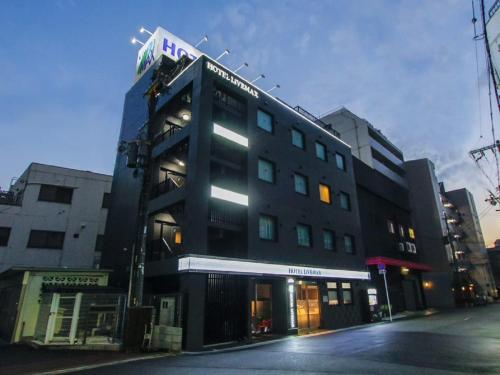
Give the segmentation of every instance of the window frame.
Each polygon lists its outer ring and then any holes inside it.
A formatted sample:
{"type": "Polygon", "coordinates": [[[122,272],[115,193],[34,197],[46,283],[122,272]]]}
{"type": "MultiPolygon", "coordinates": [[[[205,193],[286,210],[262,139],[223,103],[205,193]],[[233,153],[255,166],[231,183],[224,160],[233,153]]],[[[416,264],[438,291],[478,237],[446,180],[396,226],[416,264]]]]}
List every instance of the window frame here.
{"type": "Polygon", "coordinates": [[[260,240],[265,241],[273,242],[277,242],[278,238],[278,234],[277,227],[278,223],[277,222],[277,217],[272,215],[261,213],[260,215],[259,213],[258,226],[258,236],[260,240]],[[272,225],[273,225],[272,232],[272,238],[265,238],[261,236],[261,219],[263,219],[264,218],[271,219],[272,225]]]}
{"type": "Polygon", "coordinates": [[[341,191],[339,194],[339,205],[343,210],[348,211],[352,211],[352,207],[351,203],[350,196],[348,193],[341,191]],[[345,198],[347,203],[347,207],[343,207],[343,198],[345,198]]]}
{"type": "Polygon", "coordinates": [[[69,187],[49,184],[40,184],[40,187],[38,195],[38,201],[54,203],[58,203],[71,205],[73,197],[74,189],[73,187],[69,187]],[[69,191],[69,197],[61,197],[61,195],[68,193],[69,191]],[[52,189],[52,191],[48,191],[45,189],[52,189]]]}
{"type": "Polygon", "coordinates": [[[341,153],[337,152],[335,154],[336,165],[337,169],[341,170],[345,172],[347,171],[346,160],[345,156],[341,153]],[[341,161],[342,159],[342,167],[339,166],[339,157],[341,161]]]}
{"type": "Polygon", "coordinates": [[[273,115],[266,111],[259,108],[257,110],[257,117],[256,122],[257,124],[257,128],[269,134],[274,134],[275,130],[274,129],[274,119],[273,115]],[[259,113],[262,113],[267,115],[270,119],[271,128],[270,130],[264,127],[260,126],[259,119],[259,113]]]}
{"type": "Polygon", "coordinates": [[[297,148],[300,149],[305,150],[306,148],[305,133],[300,130],[294,127],[291,130],[291,137],[292,145],[297,148]],[[300,135],[301,145],[297,145],[294,141],[296,139],[293,134],[300,135]]]}
{"type": "Polygon", "coordinates": [[[276,184],[276,164],[273,162],[267,159],[260,157],[258,157],[258,169],[257,178],[261,181],[263,181],[270,184],[276,184]],[[261,178],[260,173],[260,168],[261,162],[264,163],[268,163],[272,168],[272,181],[271,181],[261,178]]]}
{"type": "Polygon", "coordinates": [[[356,252],[355,238],[353,235],[345,233],[343,239],[344,251],[345,253],[353,255],[357,253],[356,252]],[[346,242],[346,238],[350,238],[351,242],[351,247],[352,251],[347,251],[346,242]]]}
{"type": "Polygon", "coordinates": [[[328,306],[338,306],[340,303],[339,292],[338,283],[335,281],[331,282],[327,282],[326,284],[327,288],[328,306]],[[332,300],[330,297],[330,293],[335,293],[335,299],[332,300]]]}
{"type": "Polygon", "coordinates": [[[316,158],[323,161],[328,162],[328,158],[327,149],[326,145],[318,141],[316,141],[315,144],[315,150],[316,158]],[[323,149],[324,153],[324,158],[320,157],[318,154],[318,146],[319,146],[323,149]]]}
{"type": "Polygon", "coordinates": [[[342,304],[345,305],[353,305],[354,303],[354,297],[352,287],[352,283],[350,282],[341,282],[342,300],[342,304]],[[347,291],[348,292],[350,296],[350,298],[349,302],[346,303],[345,295],[347,291]]]}
{"type": "Polygon", "coordinates": [[[319,194],[320,202],[330,205],[332,204],[332,194],[331,187],[328,185],[323,183],[319,183],[318,186],[319,190],[319,194]],[[328,201],[323,200],[322,197],[322,189],[326,188],[326,189],[328,192],[328,201]]]}
{"type": "Polygon", "coordinates": [[[299,247],[310,248],[313,246],[312,235],[312,228],[309,224],[298,223],[296,226],[297,240],[297,244],[299,247]],[[299,227],[302,228],[306,229],[306,232],[308,236],[308,244],[301,244],[300,242],[299,227]]]}
{"type": "Polygon", "coordinates": [[[31,229],[30,234],[28,239],[27,248],[44,249],[49,249],[62,250],[64,247],[65,237],[66,233],[61,231],[55,231],[41,230],[31,229]],[[42,234],[42,233],[46,236],[45,240],[45,244],[41,245],[40,247],[38,243],[33,243],[34,239],[33,236],[36,234],[42,234]],[[62,240],[60,244],[56,245],[49,245],[51,239],[48,237],[51,235],[62,235],[62,240]]]}
{"type": "Polygon", "coordinates": [[[309,196],[309,184],[308,177],[300,173],[294,172],[294,189],[295,193],[305,196],[309,196]],[[303,178],[304,179],[305,187],[305,192],[297,191],[297,187],[296,180],[297,177],[303,178]]]}
{"type": "Polygon", "coordinates": [[[323,229],[323,248],[328,251],[336,252],[337,250],[336,242],[335,233],[333,230],[327,229],[323,229]],[[331,236],[331,240],[332,238],[331,244],[332,242],[332,248],[327,248],[326,243],[326,234],[332,235],[331,236]]]}

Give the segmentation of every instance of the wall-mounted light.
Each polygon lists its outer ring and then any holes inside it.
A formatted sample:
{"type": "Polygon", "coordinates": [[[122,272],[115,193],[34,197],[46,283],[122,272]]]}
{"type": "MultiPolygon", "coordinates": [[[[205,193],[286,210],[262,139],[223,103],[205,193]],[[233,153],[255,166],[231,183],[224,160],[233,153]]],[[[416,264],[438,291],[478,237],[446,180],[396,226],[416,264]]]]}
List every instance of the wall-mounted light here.
{"type": "Polygon", "coordinates": [[[277,89],[281,88],[280,87],[280,85],[278,84],[274,85],[273,87],[268,90],[267,89],[267,93],[269,93],[274,90],[277,89]]]}
{"type": "Polygon", "coordinates": [[[134,44],[139,44],[143,46],[144,46],[144,43],[137,39],[138,38],[133,37],[131,40],[131,43],[134,44]]]}
{"type": "Polygon", "coordinates": [[[236,73],[240,70],[245,67],[248,68],[248,63],[245,62],[239,66],[235,71],[234,69],[234,73],[236,73]]]}
{"type": "Polygon", "coordinates": [[[150,35],[151,36],[154,34],[145,28],[143,27],[141,27],[139,31],[141,34],[146,33],[150,35]]]}
{"type": "Polygon", "coordinates": [[[239,134],[228,129],[223,127],[216,123],[214,123],[214,126],[213,130],[214,134],[216,134],[236,143],[241,145],[245,147],[248,147],[248,138],[245,137],[239,134]]]}
{"type": "Polygon", "coordinates": [[[199,42],[195,44],[195,48],[196,48],[200,45],[205,42],[208,42],[208,37],[206,34],[199,42]]]}
{"type": "Polygon", "coordinates": [[[253,84],[255,82],[266,77],[265,76],[264,74],[260,74],[260,75],[250,82],[251,83],[253,84]]]}
{"type": "Polygon", "coordinates": [[[215,61],[217,61],[223,57],[224,56],[229,54],[230,53],[229,49],[225,49],[223,53],[216,58],[215,61]]]}
{"type": "Polygon", "coordinates": [[[211,188],[211,197],[227,201],[245,206],[248,206],[248,196],[243,194],[238,193],[225,189],[212,185],[211,188]]]}

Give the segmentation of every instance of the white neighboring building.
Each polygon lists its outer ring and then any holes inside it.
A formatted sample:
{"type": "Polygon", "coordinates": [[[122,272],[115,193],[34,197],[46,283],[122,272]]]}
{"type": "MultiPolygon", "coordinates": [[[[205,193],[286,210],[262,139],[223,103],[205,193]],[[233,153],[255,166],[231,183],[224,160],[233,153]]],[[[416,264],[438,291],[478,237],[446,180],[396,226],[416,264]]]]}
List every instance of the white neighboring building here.
{"type": "Polygon", "coordinates": [[[108,175],[36,163],[32,163],[11,187],[8,192],[0,192],[0,271],[16,266],[35,267],[54,267],[93,268],[98,267],[103,242],[112,177],[108,175]]]}

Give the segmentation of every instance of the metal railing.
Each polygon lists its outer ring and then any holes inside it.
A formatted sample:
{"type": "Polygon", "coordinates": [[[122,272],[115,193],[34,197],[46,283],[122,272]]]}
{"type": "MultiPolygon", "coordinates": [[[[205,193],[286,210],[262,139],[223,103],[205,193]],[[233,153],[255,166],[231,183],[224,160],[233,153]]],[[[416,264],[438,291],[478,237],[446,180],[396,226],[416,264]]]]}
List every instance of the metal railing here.
{"type": "Polygon", "coordinates": [[[240,226],[243,222],[243,218],[242,213],[232,212],[232,211],[217,207],[211,207],[209,211],[209,222],[216,224],[235,225],[240,226]]]}
{"type": "Polygon", "coordinates": [[[11,191],[4,191],[0,190],[0,205],[9,205],[20,206],[22,198],[21,195],[15,193],[11,191]]]}
{"type": "Polygon", "coordinates": [[[165,125],[167,126],[166,130],[159,134],[154,137],[153,144],[155,146],[161,143],[167,138],[173,135],[183,129],[184,127],[175,124],[168,121],[166,121],[165,125]]]}
{"type": "Polygon", "coordinates": [[[153,186],[151,193],[151,198],[155,198],[159,196],[180,188],[184,187],[186,183],[186,175],[178,172],[172,171],[167,171],[167,176],[165,180],[153,186]]]}
{"type": "Polygon", "coordinates": [[[488,12],[489,19],[487,20],[489,21],[493,15],[497,12],[500,7],[500,0],[496,0],[490,8],[488,12]]]}

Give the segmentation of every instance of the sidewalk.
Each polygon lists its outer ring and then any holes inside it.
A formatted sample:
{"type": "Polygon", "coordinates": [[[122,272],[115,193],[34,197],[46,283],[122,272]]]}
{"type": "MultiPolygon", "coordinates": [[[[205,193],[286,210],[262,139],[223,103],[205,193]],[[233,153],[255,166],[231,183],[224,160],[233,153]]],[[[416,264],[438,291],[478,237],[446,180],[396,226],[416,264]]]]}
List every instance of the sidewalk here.
{"type": "MultiPolygon", "coordinates": [[[[37,349],[24,345],[8,345],[0,347],[0,375],[25,374],[37,374],[47,372],[52,372],[63,369],[74,369],[78,367],[93,365],[101,365],[118,361],[128,361],[158,357],[158,353],[133,353],[102,351],[74,350],[56,350],[37,349]]],[[[165,356],[169,354],[161,352],[160,356],[165,356]]]]}
{"type": "MultiPolygon", "coordinates": [[[[431,308],[426,310],[418,311],[406,311],[399,313],[396,314],[392,316],[393,321],[396,320],[412,319],[413,318],[424,317],[432,315],[439,313],[440,312],[436,309],[431,308]]],[[[386,322],[390,321],[390,317],[386,317],[381,320],[386,322]]]]}

